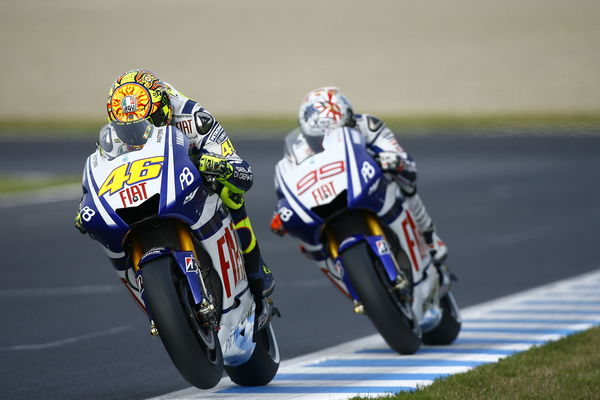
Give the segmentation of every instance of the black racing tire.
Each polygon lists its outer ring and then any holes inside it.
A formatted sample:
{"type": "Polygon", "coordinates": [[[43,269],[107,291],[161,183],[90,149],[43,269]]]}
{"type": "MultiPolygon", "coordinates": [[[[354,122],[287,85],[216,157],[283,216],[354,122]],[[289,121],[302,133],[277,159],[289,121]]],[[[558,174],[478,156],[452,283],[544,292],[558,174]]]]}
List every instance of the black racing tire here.
{"type": "Polygon", "coordinates": [[[422,339],[424,344],[433,345],[447,345],[452,343],[457,337],[461,329],[461,322],[457,304],[451,292],[449,292],[440,299],[440,306],[442,310],[442,318],[438,325],[432,330],[423,334],[422,339]]]}
{"type": "Polygon", "coordinates": [[[274,331],[270,324],[256,334],[256,346],[250,359],[244,364],[237,366],[224,366],[225,370],[233,382],[242,386],[260,386],[268,384],[274,377],[278,371],[280,359],[278,346],[274,331]]]}
{"type": "Polygon", "coordinates": [[[217,332],[208,328],[201,328],[194,317],[191,309],[189,288],[182,275],[175,273],[172,257],[160,257],[150,261],[142,266],[143,293],[148,310],[157,327],[159,335],[172,361],[184,379],[194,386],[201,389],[208,389],[217,385],[223,374],[223,358],[217,332]]]}
{"type": "Polygon", "coordinates": [[[378,259],[372,256],[367,243],[361,242],[342,252],[340,256],[346,272],[365,309],[365,312],[389,346],[401,354],[413,354],[420,348],[421,340],[421,331],[410,304],[403,304],[398,298],[387,278],[386,273],[378,259]]]}

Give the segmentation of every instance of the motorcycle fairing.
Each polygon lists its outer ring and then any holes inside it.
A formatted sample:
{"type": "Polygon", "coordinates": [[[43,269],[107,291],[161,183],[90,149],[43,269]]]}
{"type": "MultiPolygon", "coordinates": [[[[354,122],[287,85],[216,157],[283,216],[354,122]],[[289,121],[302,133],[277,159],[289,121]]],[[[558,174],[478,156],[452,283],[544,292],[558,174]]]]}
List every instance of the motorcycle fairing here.
{"type": "Polygon", "coordinates": [[[384,202],[385,186],[380,184],[382,175],[382,171],[379,166],[367,152],[364,138],[355,130],[347,128],[343,128],[344,143],[346,158],[346,163],[349,171],[347,185],[347,203],[349,209],[358,208],[363,208],[368,209],[377,213],[382,207],[384,202]]]}
{"type": "MultiPolygon", "coordinates": [[[[121,256],[123,252],[123,240],[130,227],[118,214],[116,210],[142,206],[155,195],[160,194],[158,217],[170,217],[178,219],[189,225],[193,225],[200,221],[205,199],[210,195],[203,185],[200,174],[188,156],[189,141],[184,134],[169,125],[168,127],[156,128],[154,133],[142,149],[124,154],[110,161],[100,156],[98,151],[88,158],[84,172],[84,195],[82,201],[82,208],[87,207],[95,214],[89,221],[84,221],[84,225],[92,238],[98,241],[111,252],[121,256]],[[160,153],[164,155],[164,160],[153,164],[160,165],[160,170],[155,177],[130,185],[124,181],[121,189],[114,191],[105,191],[99,196],[100,188],[109,179],[114,171],[127,165],[129,171],[133,163],[151,159],[155,160],[160,153]],[[147,193],[147,200],[133,204],[123,204],[124,200],[119,193],[141,183],[146,183],[144,188],[147,193]]],[[[143,164],[148,165],[152,163],[148,161],[143,164]]]]}
{"type": "Polygon", "coordinates": [[[381,169],[366,151],[364,139],[356,130],[349,128],[342,128],[330,131],[325,136],[323,142],[323,151],[314,155],[289,169],[285,161],[280,161],[276,168],[276,178],[281,196],[278,201],[278,211],[282,216],[282,210],[290,210],[287,220],[282,219],[284,227],[291,234],[312,245],[319,245],[321,231],[324,221],[311,208],[328,204],[334,201],[337,197],[332,196],[319,203],[315,203],[310,197],[306,195],[306,191],[298,190],[298,183],[295,187],[288,185],[287,181],[295,179],[300,183],[306,174],[337,162],[344,162],[343,172],[333,177],[329,176],[323,180],[327,182],[335,181],[337,187],[338,197],[346,192],[348,208],[359,208],[371,210],[377,213],[381,210],[385,202],[387,185],[382,183],[384,179],[381,169]],[[344,155],[343,161],[338,158],[340,153],[344,155]],[[339,147],[343,147],[344,151],[340,152],[339,147]]]}
{"type": "Polygon", "coordinates": [[[192,226],[197,222],[204,208],[204,204],[209,194],[208,190],[204,187],[200,173],[189,157],[189,141],[185,134],[169,125],[167,132],[164,169],[162,175],[162,187],[166,189],[160,200],[159,216],[163,218],[173,217],[181,220],[186,224],[192,226]]]}

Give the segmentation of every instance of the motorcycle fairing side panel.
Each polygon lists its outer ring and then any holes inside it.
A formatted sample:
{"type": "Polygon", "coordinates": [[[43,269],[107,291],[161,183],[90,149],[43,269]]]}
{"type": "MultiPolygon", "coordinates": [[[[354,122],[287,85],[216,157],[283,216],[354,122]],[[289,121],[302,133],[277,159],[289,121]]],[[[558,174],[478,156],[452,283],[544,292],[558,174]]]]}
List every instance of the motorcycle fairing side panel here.
{"type": "Polygon", "coordinates": [[[323,141],[323,151],[310,156],[297,165],[293,165],[287,160],[281,160],[276,167],[276,178],[281,195],[278,201],[278,210],[285,228],[293,235],[312,245],[320,243],[320,233],[324,220],[314,213],[314,208],[331,203],[338,196],[346,194],[346,203],[349,208],[369,209],[377,213],[384,205],[386,185],[382,184],[382,172],[379,166],[367,153],[364,140],[357,131],[347,127],[327,132],[323,141]]]}

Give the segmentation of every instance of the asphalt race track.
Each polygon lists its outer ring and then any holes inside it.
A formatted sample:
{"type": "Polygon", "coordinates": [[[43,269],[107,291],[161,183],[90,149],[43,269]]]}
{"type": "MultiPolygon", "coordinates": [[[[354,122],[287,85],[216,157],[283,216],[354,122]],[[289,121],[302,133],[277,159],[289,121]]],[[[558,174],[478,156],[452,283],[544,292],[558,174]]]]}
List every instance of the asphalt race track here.
{"type": "MultiPolygon", "coordinates": [[[[504,136],[479,137],[448,134],[406,138],[400,141],[417,161],[419,167],[420,193],[450,250],[449,264],[460,278],[454,291],[462,307],[597,269],[600,216],[600,136],[555,137],[551,133],[534,137],[504,136]]],[[[0,337],[0,399],[143,399],[190,386],[177,374],[159,340],[148,334],[148,322],[118,282],[100,247],[71,226],[78,199],[36,205],[0,207],[1,222],[0,337]]],[[[335,290],[320,272],[298,252],[294,239],[274,237],[267,228],[275,201],[272,186],[273,168],[281,153],[281,140],[233,140],[240,155],[252,163],[257,183],[247,197],[248,208],[265,258],[277,278],[276,302],[284,317],[275,321],[282,357],[286,359],[374,333],[366,317],[353,315],[351,303],[335,290]]],[[[86,156],[93,150],[93,139],[72,141],[14,141],[0,140],[0,170],[4,173],[80,174],[86,156]]]]}

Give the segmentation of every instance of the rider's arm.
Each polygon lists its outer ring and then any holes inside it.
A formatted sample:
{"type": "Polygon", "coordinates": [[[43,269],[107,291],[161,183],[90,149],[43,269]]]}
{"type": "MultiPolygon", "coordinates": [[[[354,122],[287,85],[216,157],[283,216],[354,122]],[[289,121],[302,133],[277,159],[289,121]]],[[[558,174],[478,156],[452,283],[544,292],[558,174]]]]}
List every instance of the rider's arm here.
{"type": "Polygon", "coordinates": [[[229,166],[225,175],[221,176],[218,180],[235,193],[243,193],[251,188],[253,181],[253,176],[250,165],[238,155],[231,141],[228,137],[224,130],[222,128],[215,134],[207,134],[198,149],[201,153],[200,164],[201,168],[203,164],[207,165],[211,162],[218,162],[218,160],[225,160],[229,166]]]}
{"type": "Polygon", "coordinates": [[[173,109],[173,124],[186,134],[191,144],[190,152],[195,162],[199,164],[200,170],[214,167],[219,173],[217,180],[234,193],[242,193],[250,189],[253,181],[253,177],[250,165],[237,154],[230,139],[218,121],[205,109],[200,105],[182,94],[170,85],[168,85],[170,98],[173,109]]]}
{"type": "Polygon", "coordinates": [[[398,143],[392,130],[387,127],[382,121],[368,114],[364,114],[356,117],[356,124],[358,129],[365,137],[368,149],[376,159],[382,168],[389,172],[393,172],[397,178],[401,181],[404,190],[408,192],[413,192],[416,184],[417,173],[416,164],[412,158],[398,143]]]}

